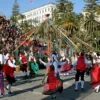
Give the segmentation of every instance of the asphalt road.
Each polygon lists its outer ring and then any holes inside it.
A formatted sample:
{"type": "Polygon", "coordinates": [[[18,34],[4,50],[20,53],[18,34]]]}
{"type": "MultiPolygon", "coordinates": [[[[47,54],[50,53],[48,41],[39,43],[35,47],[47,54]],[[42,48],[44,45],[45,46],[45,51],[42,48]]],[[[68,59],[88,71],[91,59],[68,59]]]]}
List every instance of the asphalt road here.
{"type": "MultiPolygon", "coordinates": [[[[51,96],[43,95],[42,96],[43,85],[41,84],[41,80],[45,72],[45,70],[43,69],[39,71],[38,76],[32,78],[24,79],[23,78],[23,73],[21,72],[17,72],[15,73],[18,80],[16,82],[12,87],[12,89],[13,95],[9,96],[0,97],[0,100],[51,100],[51,96]]],[[[82,90],[81,92],[80,85],[79,83],[79,88],[78,92],[75,92],[74,89],[74,80],[75,72],[73,71],[68,75],[70,76],[61,76],[61,79],[65,80],[64,81],[64,89],[62,93],[61,94],[57,93],[56,96],[57,94],[57,98],[53,100],[100,100],[100,91],[99,93],[95,93],[92,88],[90,84],[90,78],[89,76],[85,76],[85,89],[84,93],[82,90]]],[[[6,93],[8,92],[5,89],[6,93]]]]}

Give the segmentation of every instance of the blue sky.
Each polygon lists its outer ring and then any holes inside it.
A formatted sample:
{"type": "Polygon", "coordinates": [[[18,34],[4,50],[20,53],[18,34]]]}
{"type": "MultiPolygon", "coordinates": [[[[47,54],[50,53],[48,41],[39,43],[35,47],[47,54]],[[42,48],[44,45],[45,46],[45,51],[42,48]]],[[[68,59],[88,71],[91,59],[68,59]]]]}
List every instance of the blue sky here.
{"type": "MultiPolygon", "coordinates": [[[[30,3],[30,0],[17,0],[18,3],[20,8],[20,13],[27,11],[31,9],[36,8],[43,5],[49,3],[50,2],[54,2],[57,0],[32,0],[33,2],[34,3],[30,3]]],[[[8,17],[11,16],[13,4],[14,4],[14,0],[0,0],[0,12],[4,12],[2,13],[8,17]]],[[[83,7],[84,7],[84,3],[83,0],[68,0],[71,1],[74,3],[74,10],[76,13],[80,13],[81,12],[83,7]]]]}

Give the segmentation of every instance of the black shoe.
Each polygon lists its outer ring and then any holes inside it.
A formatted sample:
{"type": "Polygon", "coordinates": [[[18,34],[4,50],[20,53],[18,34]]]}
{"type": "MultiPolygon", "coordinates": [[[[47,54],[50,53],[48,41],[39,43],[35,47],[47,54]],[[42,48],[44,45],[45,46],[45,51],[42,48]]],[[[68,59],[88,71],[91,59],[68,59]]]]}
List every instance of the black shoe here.
{"type": "Polygon", "coordinates": [[[79,90],[77,89],[73,90],[76,92],[79,90]]]}
{"type": "Polygon", "coordinates": [[[30,78],[26,75],[25,77],[24,75],[24,79],[27,79],[30,78]]]}
{"type": "Polygon", "coordinates": [[[50,98],[52,99],[56,99],[56,95],[54,95],[50,98]]]}
{"type": "Polygon", "coordinates": [[[82,88],[81,89],[84,93],[84,88],[82,88]]]}
{"type": "Polygon", "coordinates": [[[9,93],[8,91],[8,95],[11,95],[14,94],[10,91],[9,93]]]}

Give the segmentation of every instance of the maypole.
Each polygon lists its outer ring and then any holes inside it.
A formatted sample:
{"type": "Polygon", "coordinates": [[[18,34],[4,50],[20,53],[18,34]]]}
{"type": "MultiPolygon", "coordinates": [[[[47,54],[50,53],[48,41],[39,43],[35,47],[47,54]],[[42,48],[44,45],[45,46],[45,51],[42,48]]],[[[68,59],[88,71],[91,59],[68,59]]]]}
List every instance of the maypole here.
{"type": "Polygon", "coordinates": [[[97,51],[87,43],[83,41],[74,35],[73,35],[70,33],[69,33],[64,29],[60,27],[59,28],[59,29],[68,34],[69,35],[70,35],[78,42],[79,42],[85,46],[86,48],[91,50],[92,51],[97,51]]]}
{"type": "Polygon", "coordinates": [[[51,52],[51,41],[50,28],[50,24],[48,23],[49,21],[49,15],[51,14],[47,14],[45,15],[47,19],[46,20],[46,26],[47,30],[46,28],[47,35],[48,41],[47,39],[48,52],[48,56],[50,56],[51,52]]]}

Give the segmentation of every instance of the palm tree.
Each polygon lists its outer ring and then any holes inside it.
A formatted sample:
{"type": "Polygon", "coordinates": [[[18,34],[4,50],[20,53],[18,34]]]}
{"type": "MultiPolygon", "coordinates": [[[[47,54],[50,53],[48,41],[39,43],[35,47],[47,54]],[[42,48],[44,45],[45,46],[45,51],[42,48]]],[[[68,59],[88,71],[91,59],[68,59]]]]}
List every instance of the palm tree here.
{"type": "Polygon", "coordinates": [[[97,13],[97,15],[100,15],[100,5],[98,5],[96,9],[97,13]]]}
{"type": "Polygon", "coordinates": [[[11,22],[15,24],[16,24],[17,20],[15,17],[16,16],[11,16],[10,19],[11,22]]]}
{"type": "Polygon", "coordinates": [[[57,25],[62,25],[67,22],[65,21],[70,17],[68,16],[72,13],[73,7],[73,6],[72,2],[70,2],[67,0],[58,0],[58,3],[56,8],[53,13],[53,19],[54,17],[53,22],[57,25]]]}
{"type": "Polygon", "coordinates": [[[98,26],[99,27],[100,26],[100,22],[96,20],[97,16],[96,14],[97,14],[98,1],[100,0],[83,0],[86,2],[85,11],[86,13],[87,11],[87,13],[84,20],[84,28],[86,33],[87,31],[87,33],[90,37],[89,41],[88,42],[93,46],[97,48],[98,48],[97,45],[95,37],[96,37],[99,35],[97,34],[99,30],[98,26]]]}
{"type": "Polygon", "coordinates": [[[26,17],[25,15],[21,14],[20,13],[17,17],[17,18],[19,21],[21,27],[23,30],[23,24],[26,17]]]}
{"type": "Polygon", "coordinates": [[[23,23],[23,30],[25,33],[29,31],[30,29],[30,25],[29,27],[28,21],[25,20],[23,23]]]}

